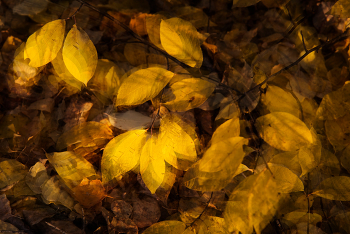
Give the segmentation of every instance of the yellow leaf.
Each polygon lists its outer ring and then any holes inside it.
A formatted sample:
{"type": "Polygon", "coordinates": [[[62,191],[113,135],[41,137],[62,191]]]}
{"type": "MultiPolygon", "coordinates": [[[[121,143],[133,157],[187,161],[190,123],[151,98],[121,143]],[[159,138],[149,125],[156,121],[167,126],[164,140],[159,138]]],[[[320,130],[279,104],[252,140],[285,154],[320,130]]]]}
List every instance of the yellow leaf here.
{"type": "Polygon", "coordinates": [[[266,105],[268,110],[271,112],[286,112],[292,114],[298,118],[299,118],[300,112],[300,108],[298,102],[292,94],[277,86],[271,85],[269,85],[265,95],[264,93],[262,96],[262,102],[266,105]]]}
{"type": "Polygon", "coordinates": [[[308,144],[313,143],[312,135],[310,131],[305,124],[298,118],[291,114],[284,112],[275,112],[259,117],[256,121],[255,125],[261,137],[270,145],[278,149],[286,151],[291,151],[296,150],[308,144]]]}
{"type": "Polygon", "coordinates": [[[225,209],[224,216],[226,223],[229,232],[235,231],[239,231],[243,234],[249,234],[253,232],[253,227],[258,234],[259,234],[272,219],[279,207],[280,200],[287,197],[289,192],[298,191],[303,191],[303,183],[298,177],[285,167],[278,166],[273,164],[269,164],[270,171],[266,169],[258,174],[250,176],[243,180],[234,190],[231,194],[229,200],[225,209]],[[242,210],[242,206],[247,207],[242,210]]]}
{"type": "Polygon", "coordinates": [[[350,177],[344,176],[334,176],[336,177],[331,177],[324,180],[319,184],[315,192],[311,193],[313,194],[327,199],[333,200],[344,201],[350,201],[350,177]]]}
{"type": "Polygon", "coordinates": [[[104,184],[105,184],[131,170],[138,165],[141,152],[143,146],[145,142],[147,134],[146,135],[146,130],[133,130],[122,134],[112,139],[105,147],[101,161],[102,180],[104,184]]]}
{"type": "Polygon", "coordinates": [[[269,162],[274,164],[278,164],[279,165],[284,166],[290,170],[294,173],[298,175],[300,175],[302,174],[302,170],[299,161],[299,152],[297,151],[288,151],[286,152],[279,153],[275,155],[274,155],[270,161],[269,162]]]}
{"type": "Polygon", "coordinates": [[[315,225],[319,222],[322,222],[322,216],[316,213],[310,213],[303,211],[294,211],[289,213],[288,213],[283,216],[283,219],[292,222],[293,224],[297,224],[303,222],[307,222],[311,224],[315,225]]]}
{"type": "Polygon", "coordinates": [[[28,170],[25,165],[13,159],[7,159],[0,162],[0,190],[5,189],[6,187],[14,185],[14,184],[23,179],[26,175],[28,171],[28,170]]]}
{"type": "Polygon", "coordinates": [[[185,231],[186,227],[186,224],[180,221],[172,220],[165,220],[167,221],[162,221],[154,224],[147,228],[147,229],[142,232],[145,234],[181,234],[185,231]]]}
{"type": "Polygon", "coordinates": [[[58,180],[57,176],[53,176],[42,185],[42,197],[44,201],[45,202],[50,203],[61,204],[65,206],[70,209],[72,209],[74,205],[74,201],[72,197],[63,189],[59,179],[58,180]]]}
{"type": "Polygon", "coordinates": [[[312,128],[310,132],[311,132],[313,139],[313,144],[308,145],[304,146],[299,149],[298,158],[302,170],[302,174],[299,176],[303,176],[314,169],[320,163],[321,159],[321,154],[322,144],[320,140],[317,135],[316,131],[312,128]]]}
{"type": "Polygon", "coordinates": [[[106,59],[99,59],[97,65],[97,67],[95,73],[93,77],[88,83],[88,87],[93,90],[108,98],[112,99],[113,95],[119,88],[122,82],[122,78],[125,73],[124,69],[119,67],[114,63],[113,62],[106,59]]]}
{"type": "Polygon", "coordinates": [[[52,64],[55,72],[56,72],[60,79],[61,80],[62,80],[69,85],[78,89],[80,91],[83,84],[83,83],[74,77],[68,70],[63,60],[62,49],[58,52],[58,53],[55,59],[51,61],[52,64]]]}
{"type": "Polygon", "coordinates": [[[186,79],[174,83],[170,86],[170,90],[166,91],[163,96],[164,105],[172,111],[183,112],[195,108],[199,106],[207,100],[214,90],[216,86],[215,84],[205,80],[197,78],[189,78],[191,79],[186,79]]]}
{"type": "Polygon", "coordinates": [[[183,20],[179,18],[170,18],[172,19],[162,20],[160,26],[160,35],[161,43],[166,52],[183,62],[192,67],[200,68],[202,64],[203,59],[203,55],[200,46],[200,41],[198,37],[198,33],[196,29],[190,22],[183,20]]]}
{"type": "Polygon", "coordinates": [[[160,141],[159,146],[161,147],[164,160],[176,168],[182,170],[186,170],[188,167],[188,163],[193,163],[197,159],[196,146],[194,140],[191,136],[193,133],[195,136],[195,132],[194,128],[183,122],[180,118],[175,115],[171,115],[169,114],[162,118],[161,120],[159,140],[160,141]]]}
{"type": "Polygon", "coordinates": [[[215,131],[212,136],[211,143],[212,144],[218,143],[233,137],[239,137],[240,135],[240,125],[239,118],[233,118],[229,120],[219,126],[215,131]]]}
{"type": "Polygon", "coordinates": [[[342,89],[338,89],[338,90],[332,92],[324,96],[316,113],[316,115],[319,119],[324,120],[333,120],[341,117],[345,115],[347,111],[342,107],[344,107],[344,103],[342,102],[342,98],[343,94],[342,93],[342,89]]]}
{"type": "Polygon", "coordinates": [[[208,150],[207,156],[204,157],[192,166],[184,175],[183,182],[185,186],[191,189],[202,191],[218,191],[225,187],[232,179],[236,174],[235,172],[239,169],[241,171],[240,165],[246,153],[243,150],[243,145],[249,144],[247,139],[240,137],[232,137],[223,142],[217,143],[211,146],[208,150]],[[212,169],[210,164],[214,161],[211,157],[214,150],[210,149],[210,148],[216,149],[220,148],[220,152],[213,156],[221,162],[226,162],[220,166],[217,162],[212,169]],[[215,171],[213,172],[208,172],[201,170],[203,169],[210,171],[215,171]]]}
{"type": "Polygon", "coordinates": [[[239,137],[232,137],[225,140],[223,139],[220,141],[212,143],[209,149],[205,152],[203,156],[199,162],[199,170],[206,172],[217,172],[223,170],[227,167],[227,164],[229,164],[233,171],[236,171],[232,168],[236,168],[236,170],[242,161],[245,154],[243,150],[243,139],[245,138],[239,137]],[[231,166],[233,162],[236,166],[231,166]]]}
{"type": "Polygon", "coordinates": [[[276,182],[276,188],[279,192],[284,193],[296,192],[304,190],[304,186],[302,181],[300,180],[298,176],[289,170],[288,168],[284,167],[274,164],[268,163],[269,169],[270,170],[266,170],[271,174],[272,171],[272,173],[276,182]]]}
{"type": "Polygon", "coordinates": [[[96,175],[95,169],[91,163],[81,156],[70,151],[63,152],[57,152],[46,155],[49,160],[50,164],[54,167],[58,174],[69,188],[73,188],[79,185],[84,178],[96,175]]]}
{"type": "Polygon", "coordinates": [[[50,62],[56,57],[62,46],[63,41],[64,37],[66,23],[64,19],[60,20],[56,20],[46,24],[40,29],[35,32],[28,38],[25,49],[25,54],[24,59],[29,58],[30,60],[29,65],[33,67],[39,67],[45,65],[50,62]]]}
{"type": "Polygon", "coordinates": [[[155,97],[166,85],[170,81],[173,76],[172,72],[160,67],[150,67],[146,69],[141,69],[133,73],[123,81],[118,91],[116,105],[136,105],[141,104],[155,97]]]}
{"type": "Polygon", "coordinates": [[[69,72],[78,80],[82,82],[86,85],[91,78],[94,74],[97,64],[97,52],[95,47],[86,32],[79,28],[74,24],[73,27],[68,33],[63,46],[62,53],[64,62],[69,72]]]}
{"type": "Polygon", "coordinates": [[[152,135],[147,141],[143,147],[142,152],[140,158],[140,170],[142,178],[147,187],[153,195],[157,189],[162,183],[164,179],[165,171],[165,164],[163,156],[161,150],[161,146],[158,141],[158,138],[152,135]]]}

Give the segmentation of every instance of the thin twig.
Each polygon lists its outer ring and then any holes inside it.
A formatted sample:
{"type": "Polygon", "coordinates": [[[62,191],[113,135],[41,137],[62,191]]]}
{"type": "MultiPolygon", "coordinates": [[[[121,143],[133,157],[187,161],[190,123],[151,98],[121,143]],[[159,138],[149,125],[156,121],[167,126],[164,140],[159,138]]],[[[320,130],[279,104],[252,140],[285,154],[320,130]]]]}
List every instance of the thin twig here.
{"type": "Polygon", "coordinates": [[[64,234],[69,234],[59,228],[51,224],[52,223],[45,222],[45,223],[58,231],[64,234]]]}
{"type": "Polygon", "coordinates": [[[305,42],[304,37],[301,29],[300,33],[302,37],[302,41],[305,52],[307,53],[308,51],[306,47],[306,46],[305,42]]]}
{"type": "Polygon", "coordinates": [[[80,7],[70,16],[67,18],[65,19],[67,20],[73,17],[75,18],[75,16],[80,10],[85,3],[81,3],[80,7]]]}

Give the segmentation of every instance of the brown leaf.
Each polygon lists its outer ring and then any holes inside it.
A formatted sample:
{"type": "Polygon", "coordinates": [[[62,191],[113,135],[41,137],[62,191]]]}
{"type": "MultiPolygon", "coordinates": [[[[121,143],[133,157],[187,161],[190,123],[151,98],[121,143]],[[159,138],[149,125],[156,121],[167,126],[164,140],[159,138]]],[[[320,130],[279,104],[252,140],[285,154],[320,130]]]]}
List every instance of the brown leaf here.
{"type": "Polygon", "coordinates": [[[5,194],[1,194],[0,197],[0,220],[4,221],[8,218],[12,216],[11,211],[10,203],[5,194]]]}
{"type": "Polygon", "coordinates": [[[76,200],[83,206],[87,208],[89,208],[95,205],[101,201],[106,196],[104,187],[103,186],[101,181],[99,180],[90,180],[86,178],[84,178],[78,186],[72,189],[73,195],[76,200]]]}
{"type": "Polygon", "coordinates": [[[133,202],[133,220],[139,228],[142,228],[150,226],[158,221],[161,215],[161,212],[159,206],[157,202],[154,198],[146,196],[147,197],[145,197],[141,199],[136,198],[133,202]]]}

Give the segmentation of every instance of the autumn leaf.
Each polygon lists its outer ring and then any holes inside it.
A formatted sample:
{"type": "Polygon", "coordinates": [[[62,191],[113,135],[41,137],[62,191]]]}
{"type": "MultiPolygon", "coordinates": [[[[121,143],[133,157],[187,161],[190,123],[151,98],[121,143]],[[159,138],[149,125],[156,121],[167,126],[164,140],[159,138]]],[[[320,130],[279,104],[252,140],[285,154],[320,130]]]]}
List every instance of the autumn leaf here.
{"type": "Polygon", "coordinates": [[[203,79],[195,78],[189,78],[191,79],[186,79],[174,83],[170,86],[170,90],[165,91],[163,98],[164,105],[172,111],[181,112],[189,110],[195,108],[199,106],[207,100],[214,90],[216,86],[215,84],[203,79]]]}
{"type": "Polygon", "coordinates": [[[157,96],[159,92],[163,89],[173,76],[173,73],[160,67],[150,67],[145,69],[141,69],[133,73],[125,79],[119,88],[116,101],[116,105],[136,105],[141,104],[157,96]]]}
{"type": "Polygon", "coordinates": [[[313,193],[313,194],[327,199],[343,201],[349,201],[350,199],[350,187],[349,189],[350,182],[350,178],[346,176],[334,176],[336,177],[331,177],[327,179],[326,179],[319,184],[317,188],[313,193]]]}
{"type": "Polygon", "coordinates": [[[179,60],[183,62],[192,67],[198,68],[202,66],[203,56],[200,46],[200,41],[198,37],[198,33],[196,29],[190,22],[183,20],[179,18],[173,18],[165,20],[161,20],[160,27],[160,36],[161,44],[165,51],[179,60]]]}
{"type": "Polygon", "coordinates": [[[41,186],[42,192],[42,197],[45,202],[50,203],[60,204],[65,206],[70,209],[72,209],[74,205],[74,199],[70,196],[68,192],[66,192],[63,188],[63,186],[57,176],[53,176],[48,180],[41,186]]]}
{"type": "Polygon", "coordinates": [[[142,149],[140,160],[140,171],[142,179],[145,183],[147,187],[151,192],[151,193],[155,193],[157,189],[162,183],[164,179],[165,171],[165,164],[163,156],[161,150],[161,145],[160,145],[157,137],[151,136],[146,142],[142,149]]]}
{"type": "Polygon", "coordinates": [[[102,180],[105,185],[107,183],[113,179],[118,177],[131,170],[138,165],[141,153],[142,147],[145,143],[146,137],[146,130],[133,130],[120,135],[112,139],[106,146],[104,150],[101,162],[102,180]]]}
{"type": "Polygon", "coordinates": [[[162,149],[161,153],[163,156],[165,161],[176,168],[181,170],[185,170],[197,159],[196,144],[197,137],[194,128],[187,124],[180,118],[175,115],[169,114],[161,118],[160,133],[158,139],[160,141],[159,145],[162,149]]]}
{"type": "Polygon", "coordinates": [[[65,31],[66,21],[62,19],[60,20],[56,20],[45,24],[42,28],[38,30],[29,37],[26,43],[25,50],[24,59],[28,58],[30,59],[29,66],[36,67],[40,67],[52,61],[56,57],[62,46],[65,31]]]}
{"type": "Polygon", "coordinates": [[[98,57],[96,49],[86,32],[79,28],[74,24],[73,27],[68,33],[64,42],[62,52],[64,64],[65,64],[69,72],[78,80],[82,82],[86,85],[91,78],[94,74],[97,64],[98,57]]]}
{"type": "Polygon", "coordinates": [[[45,154],[49,160],[50,164],[54,167],[58,174],[69,188],[73,188],[79,185],[84,178],[89,177],[96,175],[95,169],[92,164],[87,161],[86,159],[81,156],[69,151],[63,152],[58,152],[50,154],[45,154]]]}
{"type": "Polygon", "coordinates": [[[260,173],[247,178],[239,184],[231,194],[224,213],[224,217],[229,231],[239,231],[244,234],[252,233],[253,227],[257,233],[261,233],[263,229],[269,222],[279,207],[279,201],[289,193],[303,190],[303,185],[300,179],[287,168],[271,164],[269,164],[270,170],[267,169],[260,173]],[[246,208],[245,210],[240,208],[243,203],[246,208]]]}
{"type": "Polygon", "coordinates": [[[8,159],[0,162],[0,171],[1,169],[0,178],[0,189],[2,190],[6,188],[7,187],[12,186],[19,181],[23,179],[26,175],[28,171],[28,170],[25,165],[13,159],[8,159]]]}
{"type": "Polygon", "coordinates": [[[312,136],[310,131],[305,124],[298,118],[291,114],[284,112],[274,112],[269,114],[259,117],[256,121],[255,125],[261,137],[269,144],[274,147],[285,151],[289,151],[296,150],[303,146],[304,146],[313,142],[312,136]]]}

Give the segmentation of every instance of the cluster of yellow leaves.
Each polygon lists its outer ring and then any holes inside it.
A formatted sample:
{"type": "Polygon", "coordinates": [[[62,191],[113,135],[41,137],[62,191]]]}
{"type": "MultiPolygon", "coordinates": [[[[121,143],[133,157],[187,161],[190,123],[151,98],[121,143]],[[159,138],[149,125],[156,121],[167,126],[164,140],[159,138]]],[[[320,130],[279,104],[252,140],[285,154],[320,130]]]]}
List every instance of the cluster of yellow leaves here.
{"type": "Polygon", "coordinates": [[[149,135],[146,130],[132,130],[118,136],[111,140],[105,147],[101,163],[102,177],[103,183],[107,183],[131,170],[139,171],[146,185],[153,194],[166,178],[166,162],[176,168],[181,170],[185,170],[197,159],[196,146],[197,137],[194,128],[189,125],[175,115],[169,115],[163,117],[161,121],[160,132],[158,135],[149,135]]]}
{"type": "Polygon", "coordinates": [[[46,24],[41,28],[32,34],[28,39],[26,43],[24,43],[17,49],[15,58],[13,64],[13,69],[19,78],[20,77],[26,79],[32,78],[40,72],[41,68],[50,62],[52,62],[56,71],[59,76],[69,76],[76,80],[85,84],[86,85],[93,75],[95,71],[97,63],[97,52],[95,47],[86,33],[75,25],[74,25],[65,38],[65,32],[66,20],[56,20],[46,24]]]}
{"type": "MultiPolygon", "coordinates": [[[[143,181],[153,194],[160,187],[171,187],[175,180],[169,166],[186,171],[182,182],[188,188],[204,192],[225,190],[235,176],[250,169],[242,163],[245,155],[253,150],[248,147],[248,139],[243,137],[237,104],[232,101],[221,109],[217,119],[229,119],[216,129],[207,149],[197,162],[198,141],[194,127],[190,125],[174,114],[168,114],[162,117],[158,134],[150,134],[144,129],[131,130],[112,139],[112,131],[105,124],[90,122],[76,126],[60,136],[56,145],[58,150],[69,149],[64,152],[47,154],[48,159],[57,172],[57,176],[49,177],[43,164],[38,162],[28,171],[25,166],[14,160],[4,160],[0,162],[0,189],[12,187],[15,194],[33,193],[42,195],[44,201],[63,204],[69,208],[74,208],[74,197],[83,207],[92,207],[105,197],[104,186],[119,178],[129,171],[140,173],[143,181]],[[104,146],[108,141],[101,161],[102,181],[93,166],[82,156],[104,146]],[[19,191],[19,186],[25,184],[25,188],[19,191]]],[[[350,83],[348,82],[341,88],[324,96],[319,107],[311,100],[277,85],[268,85],[266,93],[261,96],[261,104],[264,115],[256,119],[255,127],[261,138],[274,150],[267,163],[256,168],[253,175],[246,178],[230,193],[223,217],[207,216],[202,220],[204,225],[198,227],[197,233],[222,232],[260,233],[279,210],[289,193],[295,193],[305,190],[301,178],[308,175],[315,184],[310,195],[333,200],[350,201],[350,177],[340,175],[339,160],[334,154],[322,147],[320,138],[315,129],[321,121],[324,125],[326,137],[340,157],[341,165],[350,172],[350,115],[350,83]],[[330,170],[326,174],[320,170],[330,170]]],[[[182,112],[198,107],[205,102],[215,89],[215,85],[207,80],[195,78],[188,74],[182,75],[164,68],[167,63],[163,61],[156,65],[149,65],[148,61],[162,61],[159,56],[144,53],[138,58],[139,51],[146,51],[144,45],[138,46],[126,45],[124,51],[125,58],[133,65],[141,65],[127,73],[111,61],[104,59],[98,60],[96,49],[86,33],[75,25],[65,37],[65,20],[56,20],[45,25],[33,34],[16,50],[13,69],[18,77],[28,80],[37,75],[51,61],[54,71],[54,79],[63,80],[78,91],[83,83],[95,92],[100,100],[114,99],[115,106],[138,105],[157,98],[161,91],[163,105],[173,112],[182,112]]],[[[145,20],[145,28],[138,28],[135,22],[131,23],[138,34],[147,35],[153,44],[192,68],[201,68],[203,57],[200,46],[205,38],[190,22],[179,18],[169,18],[159,15],[144,15],[136,20],[145,20]]],[[[195,233],[184,221],[167,220],[151,226],[143,233],[195,233]]],[[[312,68],[318,56],[314,52],[300,64],[306,72],[320,75],[325,67],[312,68]]],[[[291,211],[283,219],[295,224],[304,223],[307,213],[303,211],[291,211]]],[[[346,1],[339,0],[332,9],[333,14],[348,15],[349,5],[346,1]]],[[[259,97],[251,96],[249,101],[244,99],[240,104],[251,110],[258,105],[259,97]]],[[[256,4],[259,0],[233,0],[233,7],[245,7],[256,4]]],[[[287,1],[261,0],[268,7],[284,6],[287,1]]],[[[309,215],[308,220],[315,224],[322,219],[318,214],[309,215]]],[[[16,125],[1,134],[5,136],[16,133],[16,125]]],[[[306,39],[308,47],[319,42],[306,39]]],[[[237,81],[238,86],[245,85],[237,81]]]]}

